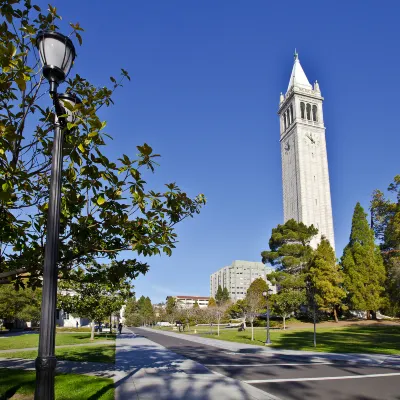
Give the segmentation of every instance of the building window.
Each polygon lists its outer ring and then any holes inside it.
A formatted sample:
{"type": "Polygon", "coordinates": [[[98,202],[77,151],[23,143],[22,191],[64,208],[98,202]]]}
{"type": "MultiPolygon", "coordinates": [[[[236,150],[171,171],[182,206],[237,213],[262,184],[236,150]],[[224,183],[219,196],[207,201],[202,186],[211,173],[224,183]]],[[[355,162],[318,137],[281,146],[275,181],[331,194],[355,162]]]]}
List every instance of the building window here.
{"type": "Polygon", "coordinates": [[[314,104],[312,108],[313,114],[313,121],[317,122],[318,121],[317,110],[317,106],[315,105],[314,104]]]}
{"type": "Polygon", "coordinates": [[[286,131],[287,127],[286,114],[286,113],[284,113],[284,128],[286,131]]]}
{"type": "Polygon", "coordinates": [[[293,106],[291,103],[290,108],[291,121],[292,123],[294,119],[293,114],[293,106]]]}
{"type": "Polygon", "coordinates": [[[307,120],[310,120],[311,122],[311,105],[309,104],[308,103],[306,108],[307,114],[307,120]]]}
{"type": "Polygon", "coordinates": [[[69,320],[69,313],[64,312],[63,319],[65,320],[69,320]]]}
{"type": "Polygon", "coordinates": [[[56,309],[56,319],[59,319],[60,317],[60,310],[58,309],[56,309]]]}
{"type": "Polygon", "coordinates": [[[305,119],[305,106],[304,102],[301,102],[300,104],[301,114],[301,118],[304,119],[305,119]]]}

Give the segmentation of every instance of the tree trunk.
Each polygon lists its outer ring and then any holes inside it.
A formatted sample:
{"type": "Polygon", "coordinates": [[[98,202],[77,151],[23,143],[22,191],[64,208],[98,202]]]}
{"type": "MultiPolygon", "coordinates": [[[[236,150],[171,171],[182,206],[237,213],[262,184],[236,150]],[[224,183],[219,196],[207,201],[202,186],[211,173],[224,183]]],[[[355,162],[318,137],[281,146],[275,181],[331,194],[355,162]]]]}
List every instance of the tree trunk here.
{"type": "Polygon", "coordinates": [[[337,311],[335,306],[334,305],[333,310],[334,318],[336,323],[338,323],[337,311]]]}
{"type": "Polygon", "coordinates": [[[94,320],[92,320],[91,327],[91,335],[90,340],[93,341],[94,339],[94,328],[95,324],[94,320]]]}
{"type": "Polygon", "coordinates": [[[251,340],[254,341],[254,333],[253,320],[251,320],[251,327],[252,335],[251,340]]]}
{"type": "Polygon", "coordinates": [[[376,313],[375,311],[370,311],[371,315],[371,319],[373,320],[377,320],[376,313]]]}
{"type": "Polygon", "coordinates": [[[283,328],[285,331],[286,327],[286,316],[283,316],[283,328]]]}
{"type": "Polygon", "coordinates": [[[112,332],[112,315],[110,315],[110,335],[112,332]]]}
{"type": "Polygon", "coordinates": [[[366,313],[366,317],[368,321],[371,317],[369,309],[366,313]]]}
{"type": "Polygon", "coordinates": [[[316,305],[314,300],[313,315],[314,332],[314,347],[316,347],[316,305]]]}
{"type": "Polygon", "coordinates": [[[220,334],[220,328],[219,324],[220,325],[218,320],[218,324],[217,331],[218,331],[217,336],[221,335],[220,334]]]}

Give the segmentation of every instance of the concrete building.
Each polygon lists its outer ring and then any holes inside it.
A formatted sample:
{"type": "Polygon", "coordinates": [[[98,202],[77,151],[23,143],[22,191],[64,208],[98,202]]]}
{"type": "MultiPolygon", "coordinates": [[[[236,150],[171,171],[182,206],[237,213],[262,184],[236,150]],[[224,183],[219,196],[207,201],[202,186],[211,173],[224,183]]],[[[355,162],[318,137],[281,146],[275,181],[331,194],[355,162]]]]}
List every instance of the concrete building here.
{"type": "Polygon", "coordinates": [[[280,117],[280,136],[282,167],[284,221],[292,219],[307,225],[313,224],[319,231],[318,236],[312,241],[311,246],[316,247],[322,234],[326,237],[334,249],[334,235],[328,165],[322,104],[324,99],[317,81],[311,86],[302,68],[297,53],[295,53],[293,67],[288,87],[285,95],[281,93],[278,113],[280,117]]]}
{"type": "MultiPolygon", "coordinates": [[[[210,276],[210,296],[215,298],[219,284],[223,290],[226,286],[232,300],[235,301],[244,298],[251,283],[256,279],[261,277],[268,282],[266,276],[274,270],[270,267],[266,266],[261,262],[256,262],[237,260],[230,265],[222,268],[210,276]]],[[[274,293],[276,292],[276,287],[269,284],[274,293]]]]}
{"type": "Polygon", "coordinates": [[[200,308],[206,308],[208,305],[209,297],[199,296],[169,296],[166,298],[172,297],[175,301],[176,305],[181,308],[191,308],[195,305],[196,300],[200,308]]]}

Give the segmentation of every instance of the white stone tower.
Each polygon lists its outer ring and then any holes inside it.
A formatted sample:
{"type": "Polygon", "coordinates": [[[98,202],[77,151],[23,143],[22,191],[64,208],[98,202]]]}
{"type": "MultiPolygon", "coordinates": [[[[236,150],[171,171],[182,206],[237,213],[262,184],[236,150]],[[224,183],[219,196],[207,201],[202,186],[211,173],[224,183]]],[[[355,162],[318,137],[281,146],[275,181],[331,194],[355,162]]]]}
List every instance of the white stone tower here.
{"type": "Polygon", "coordinates": [[[311,243],[313,247],[317,245],[322,234],[326,237],[334,249],[334,235],[328,165],[322,104],[323,100],[317,80],[314,87],[310,84],[300,64],[297,53],[295,51],[293,67],[287,91],[285,95],[281,93],[278,113],[280,117],[280,135],[282,167],[284,217],[285,222],[292,218],[307,225],[313,224],[319,231],[318,237],[311,243]]]}

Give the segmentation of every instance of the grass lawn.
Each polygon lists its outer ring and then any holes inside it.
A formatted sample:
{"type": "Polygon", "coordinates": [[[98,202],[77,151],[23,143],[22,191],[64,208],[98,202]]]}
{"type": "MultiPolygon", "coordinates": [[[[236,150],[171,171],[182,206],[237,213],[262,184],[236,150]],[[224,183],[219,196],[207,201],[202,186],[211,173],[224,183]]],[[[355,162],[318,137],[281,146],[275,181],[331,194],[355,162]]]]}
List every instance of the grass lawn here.
{"type": "MultiPolygon", "coordinates": [[[[92,400],[114,400],[114,385],[112,379],[82,375],[70,374],[57,374],[55,380],[55,396],[57,400],[79,400],[83,399],[92,400]]],[[[0,369],[0,400],[4,400],[12,398],[15,394],[19,395],[17,399],[33,399],[33,395],[35,388],[35,371],[23,371],[8,369],[0,369]]]]}
{"type": "MultiPolygon", "coordinates": [[[[317,328],[317,348],[313,347],[313,329],[290,330],[271,330],[271,338],[272,344],[270,347],[284,349],[345,353],[369,353],[400,354],[400,326],[380,325],[367,326],[356,325],[337,328],[317,328]]],[[[214,334],[202,333],[199,335],[206,337],[249,344],[264,345],[266,337],[266,328],[258,328],[254,330],[255,340],[251,342],[251,328],[248,327],[245,332],[239,332],[235,329],[229,330],[225,329],[221,330],[219,338],[216,334],[216,330],[214,327],[214,334]]]]}
{"type": "MultiPolygon", "coordinates": [[[[88,362],[92,362],[115,363],[115,345],[100,345],[98,346],[87,346],[63,348],[56,348],[55,352],[58,360],[66,360],[82,362],[86,361],[88,362]]],[[[0,353],[0,357],[8,358],[12,358],[35,359],[37,356],[37,350],[33,351],[20,351],[16,350],[15,352],[5,353],[0,353]]]]}
{"type": "MultiPolygon", "coordinates": [[[[30,333],[14,336],[0,335],[0,350],[17,349],[37,347],[38,345],[39,333],[30,333]]],[[[90,333],[66,333],[64,334],[56,334],[56,345],[64,345],[79,344],[90,343],[90,333]]],[[[101,333],[95,335],[95,340],[115,340],[116,334],[106,334],[101,333]]]]}

